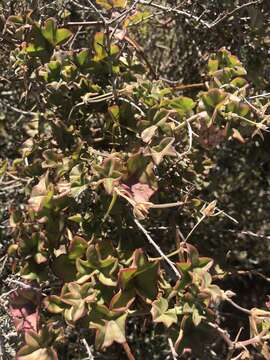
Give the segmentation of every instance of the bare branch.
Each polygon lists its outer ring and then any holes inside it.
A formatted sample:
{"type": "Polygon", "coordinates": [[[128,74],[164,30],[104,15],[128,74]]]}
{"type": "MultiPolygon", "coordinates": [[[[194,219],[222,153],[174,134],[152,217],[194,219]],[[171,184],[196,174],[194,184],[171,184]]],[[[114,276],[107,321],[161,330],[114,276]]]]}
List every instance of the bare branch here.
{"type": "Polygon", "coordinates": [[[86,349],[88,357],[86,358],[89,360],[94,360],[94,357],[92,353],[88,343],[87,342],[85,338],[84,339],[83,337],[82,342],[86,349]]]}
{"type": "Polygon", "coordinates": [[[169,259],[155,242],[151,237],[147,231],[140,222],[136,219],[134,219],[135,224],[137,225],[139,229],[143,232],[146,237],[151,245],[152,245],[161,256],[168,264],[174,272],[177,277],[177,278],[181,279],[181,276],[178,270],[175,266],[173,262],[169,259]]]}

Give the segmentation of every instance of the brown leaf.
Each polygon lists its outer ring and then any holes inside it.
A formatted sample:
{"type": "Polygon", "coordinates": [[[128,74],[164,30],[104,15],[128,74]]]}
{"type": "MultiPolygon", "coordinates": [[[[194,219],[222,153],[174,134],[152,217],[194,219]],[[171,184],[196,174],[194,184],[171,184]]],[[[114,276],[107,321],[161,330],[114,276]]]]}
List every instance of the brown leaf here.
{"type": "Polygon", "coordinates": [[[214,214],[217,202],[218,201],[214,200],[205,207],[201,209],[201,213],[205,216],[212,216],[214,214]]]}
{"type": "Polygon", "coordinates": [[[243,138],[241,134],[237,129],[233,128],[232,129],[233,133],[232,137],[239,142],[243,144],[245,143],[245,139],[243,138]]]}

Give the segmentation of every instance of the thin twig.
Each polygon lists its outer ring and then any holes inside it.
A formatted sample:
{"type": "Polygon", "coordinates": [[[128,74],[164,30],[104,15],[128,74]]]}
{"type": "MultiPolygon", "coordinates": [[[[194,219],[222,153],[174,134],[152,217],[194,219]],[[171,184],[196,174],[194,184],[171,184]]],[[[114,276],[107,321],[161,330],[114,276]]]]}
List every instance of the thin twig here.
{"type": "Polygon", "coordinates": [[[83,10],[89,11],[90,8],[85,6],[78,3],[74,0],[70,0],[70,2],[79,8],[83,10]]]}
{"type": "Polygon", "coordinates": [[[139,106],[129,99],[121,97],[118,97],[118,99],[125,102],[129,104],[133,107],[139,111],[142,116],[145,116],[145,113],[139,106]]]}
{"type": "Polygon", "coordinates": [[[178,355],[173,345],[172,339],[170,338],[168,338],[168,342],[170,347],[170,349],[173,360],[177,360],[178,359],[178,355]]]}
{"type": "Polygon", "coordinates": [[[12,110],[17,113],[22,114],[20,115],[31,116],[35,116],[36,114],[35,112],[22,110],[15,107],[11,105],[7,104],[5,104],[6,107],[12,110]]]}
{"type": "Polygon", "coordinates": [[[107,21],[103,15],[102,16],[101,10],[99,10],[91,0],[87,0],[89,4],[94,11],[97,15],[98,16],[100,17],[104,24],[105,26],[107,23],[107,21]]]}
{"type": "Polygon", "coordinates": [[[223,15],[219,15],[213,22],[208,25],[210,27],[208,28],[213,28],[215,26],[219,24],[236,13],[243,9],[252,5],[253,5],[257,4],[261,2],[261,0],[254,0],[256,1],[251,1],[247,3],[245,3],[237,7],[231,11],[226,13],[222,16],[223,15]]]}
{"type": "Polygon", "coordinates": [[[82,342],[86,349],[88,357],[87,359],[90,360],[94,360],[94,357],[92,353],[88,343],[87,342],[85,338],[84,339],[83,337],[82,342]]]}
{"type": "Polygon", "coordinates": [[[227,297],[226,300],[228,302],[234,307],[242,312],[247,313],[245,314],[251,315],[251,311],[247,309],[242,307],[233,301],[231,298],[227,297]]]}
{"type": "Polygon", "coordinates": [[[260,94],[253,96],[248,97],[249,100],[255,99],[259,98],[270,97],[270,92],[267,93],[261,94],[260,94]]]}
{"type": "Polygon", "coordinates": [[[206,218],[206,215],[203,215],[197,222],[188,234],[185,239],[186,242],[189,238],[197,228],[202,221],[206,218]]]}
{"type": "Polygon", "coordinates": [[[103,23],[103,21],[78,21],[74,22],[69,22],[65,23],[65,26],[91,26],[102,25],[103,23]]]}
{"type": "Polygon", "coordinates": [[[163,11],[167,13],[172,13],[177,15],[181,15],[199,22],[200,23],[209,28],[209,24],[201,19],[200,18],[200,17],[194,15],[187,11],[181,10],[175,8],[163,6],[164,5],[157,4],[150,0],[151,1],[140,0],[140,3],[143,5],[149,6],[163,11]]]}
{"type": "Polygon", "coordinates": [[[137,225],[139,229],[143,232],[146,237],[151,245],[152,245],[161,256],[168,264],[174,272],[177,277],[177,278],[181,279],[181,276],[179,272],[172,261],[168,258],[160,248],[151,237],[148,232],[143,226],[137,219],[134,219],[135,224],[137,225]]]}
{"type": "Polygon", "coordinates": [[[133,354],[132,353],[130,348],[127,342],[123,342],[125,343],[122,343],[123,348],[129,360],[136,360],[133,354]]]}

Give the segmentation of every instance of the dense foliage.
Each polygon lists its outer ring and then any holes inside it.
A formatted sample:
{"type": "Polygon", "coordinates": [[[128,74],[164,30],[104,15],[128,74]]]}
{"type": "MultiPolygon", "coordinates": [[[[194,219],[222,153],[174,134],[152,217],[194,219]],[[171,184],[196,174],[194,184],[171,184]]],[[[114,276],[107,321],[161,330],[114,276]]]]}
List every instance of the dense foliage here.
{"type": "Polygon", "coordinates": [[[231,359],[269,358],[270,312],[266,295],[250,307],[235,300],[232,275],[240,269],[243,275],[256,273],[267,283],[267,269],[259,272],[267,257],[268,242],[254,231],[267,231],[267,204],[261,204],[259,200],[267,195],[268,115],[267,78],[269,70],[264,46],[269,45],[269,25],[263,21],[269,18],[269,5],[265,2],[254,1],[245,5],[230,0],[224,5],[190,4],[187,0],[179,5],[141,1],[103,0],[69,1],[12,1],[3,4],[1,21],[3,49],[1,53],[3,113],[4,125],[0,130],[8,145],[2,158],[1,179],[21,187],[20,198],[10,195],[13,200],[8,206],[10,219],[7,235],[13,237],[6,246],[7,278],[2,283],[14,288],[3,294],[3,307],[14,321],[21,342],[17,349],[17,360],[95,358],[162,359],[166,358],[231,359]],[[240,328],[229,326],[235,310],[244,318],[244,336],[235,334],[240,328]],[[251,246],[240,240],[244,235],[254,235],[257,243],[251,246]],[[263,174],[257,164],[261,162],[266,169],[263,174]],[[15,149],[9,137],[20,146],[15,149]],[[256,71],[258,64],[265,65],[256,71]]]}

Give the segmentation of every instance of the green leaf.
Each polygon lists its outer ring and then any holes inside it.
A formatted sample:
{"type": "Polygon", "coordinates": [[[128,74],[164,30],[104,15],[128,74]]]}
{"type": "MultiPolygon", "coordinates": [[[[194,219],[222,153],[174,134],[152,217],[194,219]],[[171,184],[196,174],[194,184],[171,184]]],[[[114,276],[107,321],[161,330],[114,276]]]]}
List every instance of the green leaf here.
{"type": "Polygon", "coordinates": [[[154,322],[159,323],[163,323],[168,329],[174,322],[176,325],[177,321],[177,317],[176,310],[174,309],[169,309],[168,311],[168,301],[164,298],[160,297],[157,301],[156,299],[152,304],[152,307],[151,312],[153,319],[154,322]]]}
{"type": "Polygon", "coordinates": [[[120,110],[118,105],[113,105],[108,108],[109,115],[110,114],[113,121],[117,124],[119,123],[120,115],[120,110]]]}
{"type": "Polygon", "coordinates": [[[97,276],[99,281],[104,285],[109,286],[115,287],[117,284],[117,282],[113,280],[108,276],[105,276],[101,271],[97,276]]]}
{"type": "Polygon", "coordinates": [[[112,0],[113,7],[116,8],[125,8],[127,4],[127,0],[112,0]]]}
{"type": "Polygon", "coordinates": [[[248,84],[247,80],[243,79],[245,78],[239,77],[237,77],[231,81],[230,84],[236,87],[237,88],[241,88],[248,84]]]}
{"type": "Polygon", "coordinates": [[[226,111],[229,112],[234,113],[240,116],[246,117],[250,112],[250,109],[248,105],[242,102],[238,101],[231,101],[226,107],[226,111]]]}
{"type": "Polygon", "coordinates": [[[44,46],[40,44],[39,46],[39,44],[29,43],[25,50],[27,50],[25,51],[31,55],[37,55],[41,53],[45,50],[45,47],[44,46]]]}
{"type": "Polygon", "coordinates": [[[19,16],[9,16],[7,20],[7,23],[11,23],[19,25],[23,25],[24,22],[23,17],[18,15],[19,16]]]}
{"type": "Polygon", "coordinates": [[[161,102],[161,106],[169,105],[167,106],[169,107],[167,108],[176,110],[177,112],[180,116],[184,116],[190,113],[192,109],[196,106],[196,103],[190,98],[182,96],[178,97],[171,100],[166,100],[161,102]]]}
{"type": "Polygon", "coordinates": [[[199,254],[197,250],[194,246],[190,244],[186,244],[187,249],[188,257],[193,267],[197,266],[199,263],[199,254]]]}
{"type": "Polygon", "coordinates": [[[41,177],[39,183],[33,187],[29,201],[28,201],[30,209],[36,212],[38,212],[45,206],[49,203],[53,196],[53,191],[49,191],[48,182],[48,176],[46,173],[45,175],[41,177]]]}
{"type": "Polygon", "coordinates": [[[115,342],[120,343],[120,344],[126,342],[125,331],[125,324],[127,316],[127,313],[126,313],[113,320],[106,320],[98,323],[92,322],[90,323],[90,327],[96,329],[96,341],[95,341],[97,348],[102,349],[106,348],[110,346],[115,342]]]}
{"type": "Polygon", "coordinates": [[[68,256],[69,255],[63,254],[62,254],[56,258],[52,263],[52,269],[55,275],[59,278],[66,282],[68,282],[72,281],[76,279],[76,268],[75,266],[68,256]]]}
{"type": "Polygon", "coordinates": [[[133,289],[129,289],[129,290],[122,291],[124,290],[119,290],[119,292],[112,297],[110,304],[110,309],[117,312],[122,312],[127,310],[135,300],[135,290],[133,289]]]}
{"type": "Polygon", "coordinates": [[[218,70],[219,62],[217,59],[209,59],[208,64],[208,71],[210,75],[216,71],[218,70]]]}
{"type": "Polygon", "coordinates": [[[99,61],[107,57],[107,54],[105,50],[105,45],[104,40],[105,42],[105,36],[103,32],[97,32],[94,37],[94,45],[95,55],[93,59],[95,61],[99,61]]]}
{"type": "Polygon", "coordinates": [[[105,34],[102,32],[97,32],[94,37],[94,45],[95,55],[93,59],[93,61],[98,62],[104,59],[109,55],[111,55],[111,56],[116,54],[119,52],[119,48],[117,45],[113,44],[110,45],[110,49],[106,49],[105,34]]]}
{"type": "Polygon", "coordinates": [[[123,24],[123,25],[125,28],[133,24],[136,24],[142,21],[147,18],[150,14],[149,12],[145,11],[144,12],[136,11],[135,14],[132,15],[126,18],[123,24]]]}
{"type": "Polygon", "coordinates": [[[41,31],[42,34],[45,39],[52,45],[54,45],[55,39],[55,35],[57,27],[55,20],[51,18],[52,19],[48,19],[45,23],[45,25],[41,31]]]}
{"type": "MultiPolygon", "coordinates": [[[[60,77],[61,69],[61,63],[58,61],[52,61],[47,64],[48,70],[47,75],[44,76],[46,81],[50,82],[51,81],[58,81],[60,77]]],[[[59,154],[55,154],[52,150],[48,150],[43,152],[43,154],[46,160],[46,154],[49,160],[53,162],[58,160],[59,162],[59,154]]]]}
{"type": "Polygon", "coordinates": [[[8,163],[8,161],[6,160],[1,164],[0,171],[0,177],[3,176],[7,169],[8,163]]]}
{"type": "Polygon", "coordinates": [[[210,89],[210,90],[202,95],[202,99],[205,106],[211,108],[211,109],[215,109],[217,105],[218,105],[223,102],[223,101],[227,96],[227,95],[223,90],[217,89],[210,89]]]}
{"type": "Polygon", "coordinates": [[[89,62],[89,50],[87,49],[85,49],[81,51],[78,54],[77,53],[75,58],[77,63],[80,67],[82,67],[86,66],[89,62]]]}
{"type": "Polygon", "coordinates": [[[191,263],[183,262],[179,262],[175,264],[180,271],[181,275],[181,280],[180,280],[178,288],[181,290],[185,288],[186,286],[192,282],[192,278],[189,272],[192,268],[192,267],[191,263]]]}
{"type": "Polygon", "coordinates": [[[136,178],[140,176],[145,170],[149,162],[149,159],[145,156],[139,152],[130,156],[127,162],[127,165],[129,176],[136,177],[136,178]]]}
{"type": "Polygon", "coordinates": [[[151,149],[151,153],[153,160],[156,165],[159,165],[163,160],[165,156],[176,156],[176,152],[172,145],[175,139],[173,138],[166,138],[162,139],[159,145],[152,148],[151,149]]]}
{"type": "Polygon", "coordinates": [[[55,295],[50,295],[52,296],[47,296],[44,300],[44,304],[46,308],[49,312],[56,313],[54,314],[62,313],[64,309],[64,307],[60,298],[61,297],[59,297],[55,295]]]}
{"type": "Polygon", "coordinates": [[[119,272],[119,276],[118,280],[121,287],[123,289],[127,288],[130,282],[134,277],[135,273],[136,273],[137,269],[138,268],[135,267],[131,268],[121,269],[119,272]]]}
{"type": "Polygon", "coordinates": [[[112,7],[112,1],[102,0],[96,0],[96,3],[107,10],[110,10],[112,7]]]}
{"type": "Polygon", "coordinates": [[[77,321],[84,316],[85,316],[86,312],[86,309],[85,304],[82,300],[81,302],[79,302],[75,305],[71,307],[70,311],[65,311],[65,317],[67,313],[69,315],[67,320],[69,320],[73,322],[75,322],[77,321]]]}
{"type": "Polygon", "coordinates": [[[41,344],[40,342],[40,338],[37,333],[31,330],[25,333],[25,342],[30,346],[33,348],[39,348],[41,344]]]}
{"type": "Polygon", "coordinates": [[[55,46],[66,41],[72,36],[72,32],[70,30],[62,28],[61,29],[57,29],[57,27],[55,19],[51,18],[45,22],[45,26],[41,29],[41,33],[46,40],[53,46],[55,46]]]}
{"type": "Polygon", "coordinates": [[[81,223],[83,219],[81,214],[78,213],[78,214],[73,215],[69,217],[68,216],[68,220],[78,223],[81,223]]]}
{"type": "Polygon", "coordinates": [[[113,342],[122,343],[126,342],[125,331],[125,324],[127,316],[127,314],[124,314],[121,316],[116,320],[112,320],[107,323],[105,328],[105,332],[103,346],[101,346],[106,348],[112,345],[113,342]]]}
{"type": "Polygon", "coordinates": [[[201,322],[202,318],[199,313],[197,309],[195,308],[193,311],[192,316],[192,320],[195,326],[198,326],[201,322]]]}
{"type": "Polygon", "coordinates": [[[139,270],[137,274],[135,274],[134,282],[137,293],[142,297],[147,299],[154,300],[157,295],[158,277],[159,265],[156,261],[156,263],[147,263],[147,264],[143,266],[143,268],[139,270]]]}
{"type": "Polygon", "coordinates": [[[58,357],[56,351],[51,348],[43,348],[36,350],[32,351],[30,347],[27,345],[20,349],[20,350],[17,354],[16,360],[58,360],[58,357]]]}
{"type": "Polygon", "coordinates": [[[86,240],[81,237],[77,236],[74,236],[70,244],[68,254],[69,259],[74,260],[74,259],[82,257],[85,253],[88,246],[88,244],[86,240]]]}
{"type": "Polygon", "coordinates": [[[59,45],[59,44],[64,42],[68,40],[72,35],[72,32],[70,30],[63,28],[56,30],[55,41],[55,45],[59,45]]]}

